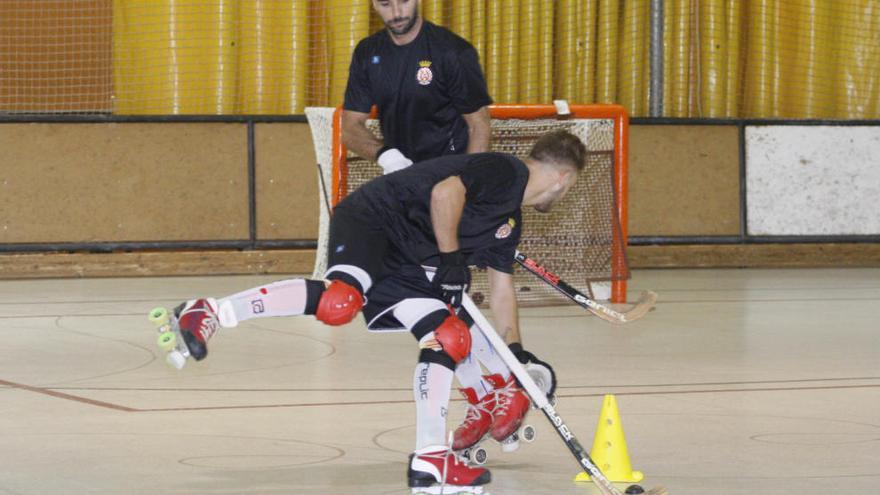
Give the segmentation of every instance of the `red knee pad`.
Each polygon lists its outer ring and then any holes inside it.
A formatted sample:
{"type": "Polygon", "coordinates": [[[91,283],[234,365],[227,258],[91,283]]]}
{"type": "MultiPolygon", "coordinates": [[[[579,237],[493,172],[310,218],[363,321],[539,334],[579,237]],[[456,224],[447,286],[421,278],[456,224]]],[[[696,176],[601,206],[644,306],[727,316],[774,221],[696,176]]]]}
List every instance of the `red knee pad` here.
{"type": "Polygon", "coordinates": [[[317,319],[329,325],[336,326],[345,324],[351,322],[361,309],[364,303],[362,295],[353,287],[339,280],[334,280],[323,292],[318,303],[318,307],[315,315],[317,319]]]}
{"type": "Polygon", "coordinates": [[[443,349],[453,360],[456,364],[469,355],[471,347],[471,335],[468,326],[459,318],[454,314],[449,316],[434,330],[435,338],[441,345],[443,349]]]}

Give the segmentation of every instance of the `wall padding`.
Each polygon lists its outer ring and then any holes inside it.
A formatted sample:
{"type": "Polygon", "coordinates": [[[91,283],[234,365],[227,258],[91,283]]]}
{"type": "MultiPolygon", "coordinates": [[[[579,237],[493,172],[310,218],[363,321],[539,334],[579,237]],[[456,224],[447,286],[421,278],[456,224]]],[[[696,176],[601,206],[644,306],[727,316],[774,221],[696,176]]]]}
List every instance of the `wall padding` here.
{"type": "Polygon", "coordinates": [[[246,124],[178,123],[170,124],[126,123],[122,124],[4,124],[0,126],[0,243],[19,243],[232,240],[248,239],[247,135],[246,124]]]}
{"type": "Polygon", "coordinates": [[[631,125],[630,130],[630,173],[629,236],[691,236],[736,235],[740,234],[739,163],[738,130],[735,126],[655,125],[631,125]]]}
{"type": "Polygon", "coordinates": [[[257,124],[255,128],[256,161],[257,215],[257,237],[261,240],[290,239],[316,239],[318,234],[318,178],[316,160],[308,123],[273,123],[269,124],[257,124]]]}

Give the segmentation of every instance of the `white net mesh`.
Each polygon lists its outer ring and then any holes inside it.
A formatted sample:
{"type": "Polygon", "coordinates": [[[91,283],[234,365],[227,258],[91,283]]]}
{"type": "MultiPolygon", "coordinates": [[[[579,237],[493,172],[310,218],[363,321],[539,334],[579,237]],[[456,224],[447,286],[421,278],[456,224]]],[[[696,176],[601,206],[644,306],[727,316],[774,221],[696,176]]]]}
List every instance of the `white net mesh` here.
{"type": "Polygon", "coordinates": [[[326,269],[328,236],[329,229],[332,176],[333,167],[331,158],[332,146],[332,122],[335,109],[330,107],[307,107],[305,111],[312,134],[318,170],[319,190],[319,233],[315,265],[312,278],[322,278],[326,269]]]}

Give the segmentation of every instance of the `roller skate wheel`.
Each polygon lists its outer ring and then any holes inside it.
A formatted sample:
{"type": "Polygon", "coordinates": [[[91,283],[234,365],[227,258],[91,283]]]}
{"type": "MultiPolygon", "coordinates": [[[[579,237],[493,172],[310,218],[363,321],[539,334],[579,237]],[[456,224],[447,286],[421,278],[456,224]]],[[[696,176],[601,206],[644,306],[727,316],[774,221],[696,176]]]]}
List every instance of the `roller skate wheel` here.
{"type": "Polygon", "coordinates": [[[166,362],[173,367],[178,370],[182,369],[186,363],[186,358],[180,351],[174,350],[167,354],[166,358],[166,362]]]}
{"type": "Polygon", "coordinates": [[[168,310],[162,307],[158,307],[149,312],[148,319],[149,321],[157,326],[166,325],[169,321],[169,315],[168,310]]]}
{"type": "Polygon", "coordinates": [[[476,464],[482,466],[487,462],[488,458],[488,454],[486,450],[481,447],[477,447],[472,453],[472,461],[476,464]]]}
{"type": "Polygon", "coordinates": [[[519,446],[519,437],[517,433],[513,433],[507,438],[500,442],[502,451],[508,453],[518,450],[519,446]]]}
{"type": "Polygon", "coordinates": [[[525,442],[530,443],[534,441],[536,437],[536,429],[531,425],[526,425],[521,428],[520,432],[520,436],[525,442]]]}
{"type": "Polygon", "coordinates": [[[168,351],[175,347],[176,341],[176,337],[173,332],[169,331],[165,331],[160,334],[157,340],[157,343],[160,349],[168,351]]]}

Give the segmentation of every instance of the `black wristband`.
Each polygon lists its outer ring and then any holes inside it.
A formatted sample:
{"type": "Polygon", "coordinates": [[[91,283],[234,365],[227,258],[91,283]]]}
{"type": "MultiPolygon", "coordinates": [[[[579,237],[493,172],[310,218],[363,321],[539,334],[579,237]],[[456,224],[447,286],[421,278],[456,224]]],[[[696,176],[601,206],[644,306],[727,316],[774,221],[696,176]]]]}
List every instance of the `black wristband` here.
{"type": "Polygon", "coordinates": [[[385,152],[391,149],[393,149],[393,147],[387,145],[383,145],[377,152],[375,156],[375,160],[373,161],[378,161],[379,157],[385,152]]]}
{"type": "Polygon", "coordinates": [[[531,361],[536,361],[537,359],[533,354],[528,351],[525,351],[521,343],[516,342],[509,344],[509,348],[514,355],[521,364],[525,364],[531,361]]]}
{"type": "Polygon", "coordinates": [[[509,344],[509,348],[512,353],[516,355],[516,354],[524,351],[522,344],[518,342],[516,342],[509,344]]]}
{"type": "Polygon", "coordinates": [[[466,264],[465,259],[460,250],[457,250],[452,252],[444,253],[443,252],[439,253],[440,261],[442,265],[453,266],[462,266],[466,264]]]}

